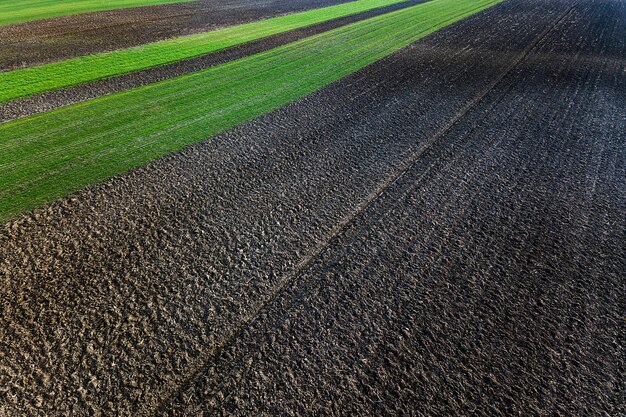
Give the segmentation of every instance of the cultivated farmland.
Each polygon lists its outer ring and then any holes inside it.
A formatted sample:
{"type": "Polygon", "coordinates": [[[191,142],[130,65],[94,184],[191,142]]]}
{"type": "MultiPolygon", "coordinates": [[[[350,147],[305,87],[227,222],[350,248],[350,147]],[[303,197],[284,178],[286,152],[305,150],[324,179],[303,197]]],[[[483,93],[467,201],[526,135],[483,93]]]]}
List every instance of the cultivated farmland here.
{"type": "Polygon", "coordinates": [[[46,0],[24,0],[22,1],[0,0],[0,25],[13,24],[67,15],[72,15],[97,11],[119,9],[188,1],[191,0],[107,0],[106,2],[98,0],[58,0],[54,1],[46,0]]]}
{"type": "MultiPolygon", "coordinates": [[[[32,61],[22,70],[10,63],[2,70],[0,141],[0,415],[619,415],[623,410],[623,335],[626,203],[626,2],[611,0],[447,0],[409,1],[362,0],[354,2],[294,2],[291,6],[249,3],[243,16],[239,2],[193,2],[75,15],[82,24],[187,7],[206,25],[208,10],[224,16],[228,27],[194,26],[163,13],[162,25],[178,32],[175,38],[143,46],[119,44],[114,35],[86,54],[74,50],[32,61]]],[[[27,44],[26,23],[6,26],[27,44]]]]}
{"type": "Polygon", "coordinates": [[[24,96],[123,74],[198,56],[268,37],[277,34],[377,8],[403,2],[399,0],[362,0],[355,3],[351,3],[273,18],[185,37],[180,37],[147,45],[99,54],[83,56],[63,61],[25,69],[0,73],[0,82],[4,87],[0,97],[0,103],[24,96]]]}

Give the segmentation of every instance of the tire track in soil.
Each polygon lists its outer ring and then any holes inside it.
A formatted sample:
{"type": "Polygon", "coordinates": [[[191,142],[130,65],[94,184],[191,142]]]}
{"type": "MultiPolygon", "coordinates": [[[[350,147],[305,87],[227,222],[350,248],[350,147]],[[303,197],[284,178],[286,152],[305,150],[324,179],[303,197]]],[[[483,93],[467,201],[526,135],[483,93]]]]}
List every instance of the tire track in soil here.
{"type": "MultiPolygon", "coordinates": [[[[500,83],[505,79],[552,30],[569,15],[575,6],[572,5],[537,37],[529,46],[515,57],[508,67],[482,90],[445,125],[421,146],[416,149],[410,157],[401,163],[396,171],[382,182],[357,208],[334,227],[326,240],[316,247],[309,256],[305,257],[295,268],[293,272],[277,286],[275,293],[262,303],[236,328],[225,338],[223,343],[216,347],[215,351],[210,353],[206,363],[199,369],[192,373],[181,387],[168,396],[158,409],[157,414],[161,413],[163,409],[173,398],[208,371],[208,367],[212,358],[220,355],[225,347],[234,339],[238,337],[274,303],[297,278],[301,275],[332,245],[340,238],[355,220],[362,216],[384,193],[410,171],[421,156],[425,153],[457,124],[468,113],[477,107],[493,90],[500,83]]],[[[500,99],[496,99],[492,106],[494,107],[500,99]]],[[[501,96],[505,95],[506,91],[501,96]]]]}
{"type": "Polygon", "coordinates": [[[0,104],[0,123],[6,122],[88,100],[194,72],[265,51],[349,24],[423,3],[429,0],[409,0],[405,2],[380,8],[283,33],[216,52],[134,72],[44,93],[34,95],[0,104]]]}
{"type": "Polygon", "coordinates": [[[292,0],[288,1],[276,0],[202,0],[190,3],[183,3],[116,10],[69,16],[14,25],[0,26],[0,71],[27,67],[70,58],[78,56],[110,51],[181,36],[207,31],[266,18],[344,3],[350,0],[292,0]]]}
{"type": "Polygon", "coordinates": [[[166,415],[208,412],[212,415],[269,413],[387,415],[418,410],[427,415],[510,415],[519,413],[581,415],[616,415],[620,407],[620,357],[625,352],[616,343],[622,325],[619,305],[625,289],[619,282],[626,260],[621,244],[625,229],[624,142],[619,140],[624,121],[617,93],[624,84],[615,78],[624,68],[605,56],[607,43],[617,43],[624,52],[624,32],[615,16],[626,16],[626,8],[600,2],[579,2],[575,18],[568,12],[534,45],[532,61],[512,69],[494,93],[445,133],[443,142],[434,144],[378,198],[325,247],[299,279],[288,281],[287,286],[224,346],[180,394],[166,415]],[[447,327],[432,326],[442,314],[435,308],[411,315],[417,299],[399,296],[410,286],[421,286],[427,301],[439,301],[441,310],[456,310],[444,305],[457,302],[465,315],[484,314],[493,321],[477,320],[469,334],[461,333],[470,346],[460,350],[445,339],[465,325],[454,316],[444,316],[447,327]],[[524,95],[527,82],[541,72],[542,55],[565,40],[573,44],[571,55],[560,67],[546,65],[556,73],[524,95]],[[476,294],[459,292],[463,299],[433,300],[429,282],[422,284],[415,278],[439,279],[435,288],[450,297],[447,285],[476,285],[467,279],[482,273],[491,277],[476,294]],[[380,345],[387,346],[398,362],[385,362],[385,355],[371,355],[364,364],[352,355],[366,343],[355,334],[359,327],[369,327],[380,345]],[[518,351],[490,359],[483,346],[471,346],[485,327],[518,341],[520,347],[498,338],[494,344],[518,351]],[[481,368],[463,388],[435,375],[436,365],[429,356],[443,353],[451,380],[473,369],[467,363],[479,363],[481,368]],[[421,348],[434,329],[439,333],[438,347],[401,357],[392,340],[407,338],[421,348]],[[413,383],[430,392],[447,387],[449,391],[435,399],[411,391],[401,402],[396,396],[413,383]],[[595,184],[599,175],[605,189],[590,195],[583,185],[587,170],[592,170],[595,184]],[[587,167],[590,153],[600,151],[615,167],[587,167]],[[340,383],[347,377],[327,375],[342,367],[364,385],[352,386],[340,383]],[[406,314],[385,323],[371,304],[406,314]],[[602,60],[589,70],[578,50],[595,53],[602,60]],[[438,384],[416,377],[413,367],[428,367],[438,384]],[[408,254],[427,258],[420,266],[392,258],[408,254]],[[566,320],[584,321],[595,337],[587,337],[584,327],[572,330],[566,320]],[[534,364],[537,348],[552,356],[546,363],[534,364]],[[528,373],[507,376],[510,360],[528,373]],[[493,213],[504,230],[495,230],[484,213],[493,213]],[[607,103],[601,97],[604,81],[613,87],[607,103]],[[608,26],[598,37],[604,45],[593,44],[600,24],[608,26]],[[589,140],[589,125],[604,132],[589,140]],[[385,386],[382,368],[390,371],[392,380],[385,386]],[[584,26],[599,14],[606,22],[584,26]],[[510,257],[510,265],[498,265],[498,256],[510,257]],[[378,389],[379,405],[366,395],[378,389]],[[499,303],[505,293],[518,304],[499,303]],[[593,116],[594,104],[601,103],[600,118],[593,116]],[[488,388],[488,393],[472,392],[475,387],[488,388]],[[593,281],[586,278],[587,270],[595,270],[593,281]],[[387,326],[391,334],[380,333],[378,326],[387,326]],[[476,264],[466,263],[471,257],[483,258],[476,264]],[[565,28],[572,22],[584,29],[565,28]],[[433,269],[442,262],[449,268],[433,269]],[[516,353],[526,361],[516,362],[516,353]],[[569,337],[573,331],[580,340],[569,337]],[[524,128],[526,120],[532,133],[524,128]],[[510,126],[501,122],[508,117],[510,126]]]}
{"type": "Polygon", "coordinates": [[[164,397],[176,390],[193,371],[201,368],[207,356],[266,299],[276,292],[276,286],[333,233],[334,227],[351,213],[421,145],[443,127],[573,3],[568,1],[507,1],[453,25],[306,98],[216,138],[79,193],[8,223],[0,233],[0,385],[3,389],[0,414],[62,415],[100,413],[116,415],[151,415],[164,397]]]}

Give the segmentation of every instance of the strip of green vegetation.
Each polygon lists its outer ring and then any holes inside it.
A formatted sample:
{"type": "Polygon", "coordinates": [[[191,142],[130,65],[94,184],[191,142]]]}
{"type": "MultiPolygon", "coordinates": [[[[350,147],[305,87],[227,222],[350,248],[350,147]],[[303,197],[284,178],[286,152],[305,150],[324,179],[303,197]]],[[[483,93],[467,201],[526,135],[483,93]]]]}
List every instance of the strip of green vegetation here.
{"type": "Polygon", "coordinates": [[[427,3],[352,24],[262,53],[195,73],[0,125],[0,219],[5,220],[11,216],[105,179],[202,140],[285,105],[360,69],[449,24],[497,3],[502,0],[434,0],[427,3]]]}
{"type": "Polygon", "coordinates": [[[12,24],[61,16],[68,15],[107,10],[154,5],[168,3],[189,2],[194,0],[0,0],[0,25],[12,24]]]}
{"type": "Polygon", "coordinates": [[[85,56],[41,66],[0,73],[0,103],[25,96],[70,86],[177,61],[213,52],[280,33],[385,6],[406,1],[407,0],[361,0],[354,2],[283,16],[194,35],[159,42],[107,53],[85,56]]]}

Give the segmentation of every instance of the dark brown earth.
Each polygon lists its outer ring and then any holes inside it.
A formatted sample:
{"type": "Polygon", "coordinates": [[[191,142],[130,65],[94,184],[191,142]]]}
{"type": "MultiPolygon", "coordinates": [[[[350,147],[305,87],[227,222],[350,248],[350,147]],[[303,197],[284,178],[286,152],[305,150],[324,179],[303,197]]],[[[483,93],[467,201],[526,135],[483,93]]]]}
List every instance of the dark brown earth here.
{"type": "Polygon", "coordinates": [[[626,79],[623,75],[626,55],[625,6],[612,2],[584,2],[572,10],[490,93],[429,148],[412,159],[416,161],[355,218],[295,277],[218,351],[214,353],[173,402],[164,403],[164,415],[302,415],[504,415],[618,416],[626,413],[624,337],[626,245],[626,79]]]}
{"type": "Polygon", "coordinates": [[[129,47],[218,28],[257,20],[265,18],[348,2],[348,0],[200,0],[188,3],[180,3],[115,10],[67,16],[12,25],[0,26],[0,71],[25,67],[68,58],[129,47]]]}
{"type": "Polygon", "coordinates": [[[0,234],[0,414],[7,415],[394,415],[624,415],[625,361],[623,345],[626,255],[626,112],[625,83],[626,3],[609,0],[510,0],[445,29],[309,97],[230,132],[48,206],[7,224],[0,234]]]}
{"type": "Polygon", "coordinates": [[[31,115],[131,88],[156,82],[196,71],[264,51],[348,24],[418,4],[428,0],[408,0],[404,2],[329,21],[280,34],[213,53],[148,69],[55,91],[35,95],[9,102],[0,104],[0,123],[31,115]]]}

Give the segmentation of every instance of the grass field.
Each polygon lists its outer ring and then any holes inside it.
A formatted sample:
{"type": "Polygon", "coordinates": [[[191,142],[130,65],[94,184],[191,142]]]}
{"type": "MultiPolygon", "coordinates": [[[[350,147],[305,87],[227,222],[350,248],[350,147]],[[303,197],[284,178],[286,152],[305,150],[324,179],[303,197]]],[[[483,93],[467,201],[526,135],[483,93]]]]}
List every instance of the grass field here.
{"type": "Polygon", "coordinates": [[[4,102],[24,96],[56,89],[143,69],[205,54],[291,30],[381,7],[401,2],[405,0],[362,0],[354,2],[283,16],[209,32],[178,38],[107,53],[86,56],[41,66],[0,73],[0,102],[4,102]]]}
{"type": "Polygon", "coordinates": [[[0,25],[12,24],[61,16],[91,12],[134,7],[172,3],[188,2],[194,0],[85,0],[0,0],[0,25]]]}
{"type": "Polygon", "coordinates": [[[349,25],[266,52],[192,74],[0,125],[0,219],[4,219],[187,146],[287,104],[364,67],[438,29],[495,4],[501,0],[433,0],[433,1],[349,25]]]}

